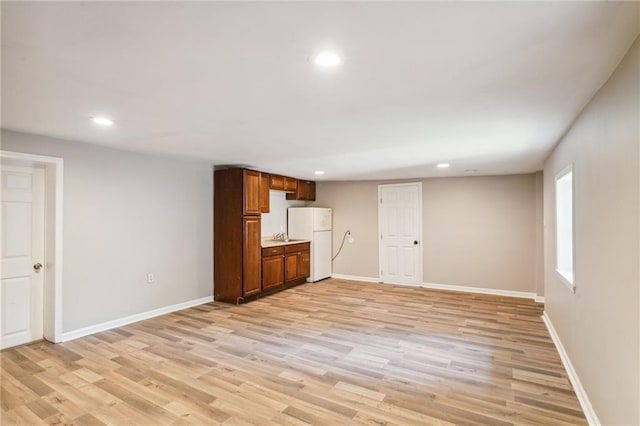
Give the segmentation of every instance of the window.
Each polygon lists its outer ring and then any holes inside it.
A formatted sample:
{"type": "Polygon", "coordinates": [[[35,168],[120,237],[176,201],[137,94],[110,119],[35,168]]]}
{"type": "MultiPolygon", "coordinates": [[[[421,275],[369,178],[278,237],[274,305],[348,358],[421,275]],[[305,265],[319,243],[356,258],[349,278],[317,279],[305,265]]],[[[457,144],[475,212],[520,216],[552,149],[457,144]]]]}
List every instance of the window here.
{"type": "Polygon", "coordinates": [[[574,262],[573,225],[573,189],[572,166],[569,166],[556,175],[555,182],[555,187],[556,201],[555,205],[556,211],[556,270],[563,282],[569,286],[572,290],[575,290],[574,277],[574,262]]]}

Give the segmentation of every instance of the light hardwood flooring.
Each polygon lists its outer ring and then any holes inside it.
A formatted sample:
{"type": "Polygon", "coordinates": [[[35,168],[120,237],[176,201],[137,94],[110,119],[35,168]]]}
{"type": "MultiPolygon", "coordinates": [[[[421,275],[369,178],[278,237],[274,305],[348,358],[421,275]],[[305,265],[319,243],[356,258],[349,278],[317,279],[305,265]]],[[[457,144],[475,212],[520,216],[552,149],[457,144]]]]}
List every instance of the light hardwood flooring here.
{"type": "Polygon", "coordinates": [[[2,424],[72,423],[82,425],[105,424],[287,424],[338,425],[359,423],[372,425],[479,424],[587,424],[552,341],[540,317],[543,306],[527,300],[329,279],[315,284],[307,284],[243,305],[207,304],[58,345],[42,342],[2,351],[0,362],[2,424]]]}

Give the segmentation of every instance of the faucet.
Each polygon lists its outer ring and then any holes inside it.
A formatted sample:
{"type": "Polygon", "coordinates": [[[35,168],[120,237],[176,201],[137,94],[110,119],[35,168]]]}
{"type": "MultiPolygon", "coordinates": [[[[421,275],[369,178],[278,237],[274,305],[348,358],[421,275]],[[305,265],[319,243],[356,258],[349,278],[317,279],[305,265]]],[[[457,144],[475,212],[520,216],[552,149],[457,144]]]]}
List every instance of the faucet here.
{"type": "Polygon", "coordinates": [[[280,232],[273,235],[272,239],[278,241],[288,241],[288,237],[286,233],[282,232],[280,232]]]}

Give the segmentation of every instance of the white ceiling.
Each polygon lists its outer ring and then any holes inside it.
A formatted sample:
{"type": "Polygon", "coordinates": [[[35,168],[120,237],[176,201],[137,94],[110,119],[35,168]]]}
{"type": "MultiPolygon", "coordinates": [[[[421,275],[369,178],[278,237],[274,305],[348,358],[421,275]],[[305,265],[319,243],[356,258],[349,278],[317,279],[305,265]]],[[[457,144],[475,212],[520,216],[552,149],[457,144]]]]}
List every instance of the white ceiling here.
{"type": "Polygon", "coordinates": [[[607,2],[483,3],[94,3],[2,3],[2,127],[11,129],[144,152],[202,158],[217,164],[242,164],[299,177],[313,178],[313,170],[326,170],[325,179],[378,179],[465,175],[464,169],[478,169],[478,175],[534,172],[579,112],[612,72],[640,31],[640,4],[607,2]],[[344,63],[336,69],[320,69],[309,62],[309,55],[328,47],[341,53],[344,63]],[[99,128],[88,120],[94,115],[108,115],[117,122],[112,128],[99,128]],[[434,164],[451,162],[450,170],[435,169],[434,164]]]}

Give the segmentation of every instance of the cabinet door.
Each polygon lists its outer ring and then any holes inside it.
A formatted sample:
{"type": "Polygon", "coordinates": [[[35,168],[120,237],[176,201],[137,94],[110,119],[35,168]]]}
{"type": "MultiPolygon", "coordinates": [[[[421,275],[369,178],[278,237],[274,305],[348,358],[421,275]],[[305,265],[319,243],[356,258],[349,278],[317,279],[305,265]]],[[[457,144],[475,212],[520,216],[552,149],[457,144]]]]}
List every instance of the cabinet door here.
{"type": "Polygon", "coordinates": [[[270,175],[265,173],[261,173],[260,184],[260,213],[269,213],[270,209],[270,175]]]}
{"type": "Polygon", "coordinates": [[[307,194],[305,200],[308,201],[315,201],[316,199],[316,182],[312,181],[308,182],[307,190],[307,194]]]}
{"type": "Polygon", "coordinates": [[[257,217],[247,217],[243,218],[243,296],[249,296],[260,292],[261,288],[261,219],[258,215],[257,217]]]}
{"type": "Polygon", "coordinates": [[[285,255],[285,276],[287,282],[296,280],[298,277],[298,252],[290,253],[285,255]]]}
{"type": "Polygon", "coordinates": [[[288,200],[294,200],[315,201],[315,182],[309,181],[298,180],[296,193],[287,193],[286,198],[288,200]]]}
{"type": "Polygon", "coordinates": [[[310,276],[310,251],[304,251],[299,253],[298,258],[298,266],[297,264],[298,272],[298,278],[306,278],[310,276]]]}
{"type": "Polygon", "coordinates": [[[284,191],[294,193],[296,192],[298,186],[298,182],[297,179],[286,177],[284,179],[284,191]]]}
{"type": "Polygon", "coordinates": [[[297,194],[297,198],[300,200],[307,200],[309,197],[309,182],[307,181],[299,181],[298,184],[297,194]]]}
{"type": "Polygon", "coordinates": [[[260,214],[260,172],[249,170],[243,170],[243,214],[246,215],[260,214]]]}
{"type": "Polygon", "coordinates": [[[262,289],[266,290],[280,286],[284,284],[284,255],[277,255],[275,256],[263,257],[262,262],[262,289]]]}
{"type": "Polygon", "coordinates": [[[281,191],[284,190],[284,177],[282,176],[270,174],[270,189],[277,190],[281,191]]]}

